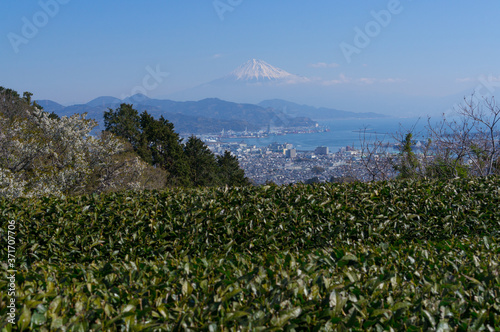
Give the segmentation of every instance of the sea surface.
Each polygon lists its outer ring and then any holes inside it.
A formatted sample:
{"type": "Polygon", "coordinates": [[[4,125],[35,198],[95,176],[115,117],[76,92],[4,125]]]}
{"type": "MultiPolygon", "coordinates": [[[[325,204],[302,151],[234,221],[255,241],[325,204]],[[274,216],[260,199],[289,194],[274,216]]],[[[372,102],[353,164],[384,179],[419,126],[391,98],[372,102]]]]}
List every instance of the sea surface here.
{"type": "Polygon", "coordinates": [[[379,141],[394,142],[393,135],[399,131],[405,133],[413,127],[414,139],[425,141],[424,133],[424,129],[427,124],[427,119],[409,118],[385,118],[383,119],[359,119],[324,121],[318,121],[319,125],[326,127],[331,131],[318,133],[302,134],[272,135],[264,138],[253,138],[249,139],[243,138],[224,139],[223,142],[242,142],[259,147],[263,147],[275,142],[280,143],[291,143],[299,151],[313,151],[316,147],[325,146],[329,148],[330,153],[337,152],[340,148],[348,146],[356,148],[360,148],[360,139],[363,139],[363,132],[366,132],[366,141],[370,142],[375,140],[379,141]]]}

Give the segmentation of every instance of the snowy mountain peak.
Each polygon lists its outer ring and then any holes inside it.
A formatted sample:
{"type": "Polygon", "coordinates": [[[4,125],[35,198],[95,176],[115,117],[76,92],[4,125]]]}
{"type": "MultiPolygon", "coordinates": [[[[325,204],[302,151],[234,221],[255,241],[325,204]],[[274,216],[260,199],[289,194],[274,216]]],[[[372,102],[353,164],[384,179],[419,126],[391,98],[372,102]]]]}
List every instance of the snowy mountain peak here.
{"type": "Polygon", "coordinates": [[[262,81],[283,79],[295,76],[279,68],[274,67],[262,60],[253,59],[248,61],[236,69],[229,75],[238,80],[264,80],[262,81]]]}

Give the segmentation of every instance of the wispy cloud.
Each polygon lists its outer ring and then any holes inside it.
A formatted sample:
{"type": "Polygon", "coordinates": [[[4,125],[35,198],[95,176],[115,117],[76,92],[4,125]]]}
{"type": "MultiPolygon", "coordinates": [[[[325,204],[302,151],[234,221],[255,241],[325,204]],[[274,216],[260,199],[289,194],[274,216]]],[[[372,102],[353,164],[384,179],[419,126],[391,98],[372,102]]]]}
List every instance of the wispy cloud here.
{"type": "Polygon", "coordinates": [[[308,66],[315,68],[334,68],[339,67],[339,64],[337,63],[328,63],[320,62],[318,63],[311,64],[308,66]]]}
{"type": "Polygon", "coordinates": [[[224,56],[224,54],[220,53],[216,53],[218,54],[214,54],[212,57],[212,59],[216,59],[220,58],[224,56]]]}
{"type": "Polygon", "coordinates": [[[374,78],[362,78],[358,79],[358,82],[361,83],[370,85],[376,82],[377,80],[374,78]]]}
{"type": "Polygon", "coordinates": [[[460,83],[472,82],[478,80],[474,78],[466,77],[468,78],[457,78],[456,81],[460,83]]]}
{"type": "Polygon", "coordinates": [[[490,75],[487,77],[483,75],[482,76],[476,77],[472,77],[456,78],[455,81],[459,83],[460,83],[480,82],[486,80],[489,82],[500,82],[500,76],[496,77],[492,75],[490,75]]]}
{"type": "Polygon", "coordinates": [[[282,83],[283,84],[294,84],[307,83],[311,83],[314,81],[311,79],[306,77],[294,75],[291,75],[285,79],[282,83]]]}
{"type": "Polygon", "coordinates": [[[398,78],[387,78],[379,80],[380,83],[400,83],[407,82],[407,80],[398,78]]]}
{"type": "Polygon", "coordinates": [[[380,79],[367,77],[357,78],[351,78],[344,75],[346,74],[340,74],[338,79],[328,80],[323,80],[322,83],[324,85],[348,84],[358,84],[369,85],[377,83],[386,83],[386,84],[407,82],[406,80],[398,78],[386,78],[380,79]]]}

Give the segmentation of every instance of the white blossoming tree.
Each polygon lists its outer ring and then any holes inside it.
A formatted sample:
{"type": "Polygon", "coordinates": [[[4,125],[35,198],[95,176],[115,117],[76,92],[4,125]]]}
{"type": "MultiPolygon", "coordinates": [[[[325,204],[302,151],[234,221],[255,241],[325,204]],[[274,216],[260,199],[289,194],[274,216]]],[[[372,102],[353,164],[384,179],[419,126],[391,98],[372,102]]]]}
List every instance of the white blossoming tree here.
{"type": "Polygon", "coordinates": [[[115,190],[148,188],[147,180],[144,175],[153,172],[146,163],[126,149],[126,142],[109,133],[104,133],[98,138],[90,135],[91,130],[98,124],[93,120],[85,119],[86,114],[60,118],[41,110],[36,103],[31,103],[31,94],[26,94],[20,99],[15,91],[0,88],[0,197],[27,197],[53,195],[61,196],[115,190]]]}

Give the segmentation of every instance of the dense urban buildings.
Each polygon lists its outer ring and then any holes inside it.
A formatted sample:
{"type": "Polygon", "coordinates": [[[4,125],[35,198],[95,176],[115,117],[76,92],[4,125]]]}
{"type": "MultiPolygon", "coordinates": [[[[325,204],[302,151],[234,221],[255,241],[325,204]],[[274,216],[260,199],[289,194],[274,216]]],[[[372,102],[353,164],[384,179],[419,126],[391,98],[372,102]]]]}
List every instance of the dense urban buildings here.
{"type": "Polygon", "coordinates": [[[209,148],[216,154],[222,154],[226,150],[237,156],[246,175],[254,184],[274,183],[279,185],[295,183],[326,182],[333,179],[350,177],[364,174],[360,162],[361,151],[350,148],[341,149],[335,153],[329,153],[328,147],[319,147],[312,151],[297,151],[292,144],[286,144],[273,143],[265,147],[251,146],[243,142],[235,143],[207,142],[209,148]]]}

